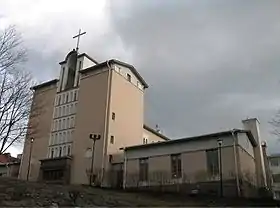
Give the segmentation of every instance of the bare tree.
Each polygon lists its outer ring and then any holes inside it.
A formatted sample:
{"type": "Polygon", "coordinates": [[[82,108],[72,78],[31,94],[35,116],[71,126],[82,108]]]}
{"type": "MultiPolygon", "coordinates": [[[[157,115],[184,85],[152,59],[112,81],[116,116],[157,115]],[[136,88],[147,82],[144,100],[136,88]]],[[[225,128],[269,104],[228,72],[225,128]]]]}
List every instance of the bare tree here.
{"type": "Polygon", "coordinates": [[[0,35],[0,154],[4,153],[8,148],[17,142],[21,141],[24,138],[27,131],[27,125],[30,112],[30,108],[32,103],[32,92],[29,88],[34,84],[30,75],[23,70],[22,71],[21,65],[26,59],[26,52],[22,46],[21,36],[17,33],[14,26],[12,26],[4,30],[0,35]]]}
{"type": "Polygon", "coordinates": [[[20,34],[16,31],[15,26],[11,26],[7,28],[1,33],[0,34],[0,72],[2,73],[7,71],[11,71],[13,69],[17,68],[19,64],[23,63],[26,59],[26,51],[24,47],[22,45],[22,39],[20,34]]]}
{"type": "Polygon", "coordinates": [[[276,114],[274,116],[268,123],[272,126],[273,130],[270,132],[274,135],[277,136],[279,141],[280,141],[280,110],[278,110],[276,114]]]}

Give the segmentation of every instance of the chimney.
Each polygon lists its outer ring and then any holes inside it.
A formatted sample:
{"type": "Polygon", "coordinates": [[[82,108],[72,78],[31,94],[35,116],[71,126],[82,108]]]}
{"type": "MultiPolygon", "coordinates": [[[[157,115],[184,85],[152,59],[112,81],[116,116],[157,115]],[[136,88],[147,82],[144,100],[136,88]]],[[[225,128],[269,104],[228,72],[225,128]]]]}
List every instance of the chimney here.
{"type": "Polygon", "coordinates": [[[254,155],[256,164],[257,182],[258,186],[261,187],[267,187],[266,173],[265,169],[265,165],[263,152],[261,138],[259,127],[260,122],[259,121],[257,118],[248,118],[244,120],[242,120],[242,121],[244,129],[250,131],[256,141],[257,145],[258,146],[254,147],[254,155]]]}

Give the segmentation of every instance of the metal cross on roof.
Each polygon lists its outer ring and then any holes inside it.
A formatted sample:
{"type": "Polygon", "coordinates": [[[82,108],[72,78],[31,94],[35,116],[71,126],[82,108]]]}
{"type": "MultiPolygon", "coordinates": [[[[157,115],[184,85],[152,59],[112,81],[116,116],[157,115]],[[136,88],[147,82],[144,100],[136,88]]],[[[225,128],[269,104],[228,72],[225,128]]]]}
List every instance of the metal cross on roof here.
{"type": "Polygon", "coordinates": [[[85,34],[86,34],[86,32],[82,32],[81,34],[81,29],[79,29],[79,33],[75,36],[74,35],[73,39],[77,38],[77,42],[76,51],[78,52],[79,47],[80,37],[81,36],[85,34]]]}

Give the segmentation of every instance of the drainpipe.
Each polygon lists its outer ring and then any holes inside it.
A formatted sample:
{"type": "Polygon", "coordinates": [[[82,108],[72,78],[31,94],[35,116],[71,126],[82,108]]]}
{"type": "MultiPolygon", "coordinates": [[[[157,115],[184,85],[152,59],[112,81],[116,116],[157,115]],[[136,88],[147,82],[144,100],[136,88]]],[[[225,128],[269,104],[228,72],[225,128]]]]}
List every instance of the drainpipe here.
{"type": "Polygon", "coordinates": [[[124,148],[124,165],[123,169],[124,167],[123,174],[123,189],[126,189],[126,179],[127,165],[127,158],[126,151],[124,148]]]}
{"type": "Polygon", "coordinates": [[[234,129],[230,132],[232,133],[233,141],[234,158],[235,172],[236,177],[237,193],[238,197],[240,197],[240,190],[239,175],[238,166],[237,162],[236,149],[236,142],[235,131],[234,129]]]}

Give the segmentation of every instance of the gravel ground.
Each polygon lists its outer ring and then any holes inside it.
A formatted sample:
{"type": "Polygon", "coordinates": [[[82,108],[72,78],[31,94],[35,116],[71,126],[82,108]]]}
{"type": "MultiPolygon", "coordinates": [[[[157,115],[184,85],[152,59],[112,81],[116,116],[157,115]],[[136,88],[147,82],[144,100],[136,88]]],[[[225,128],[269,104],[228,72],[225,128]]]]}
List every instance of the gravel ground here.
{"type": "Polygon", "coordinates": [[[192,198],[190,197],[167,194],[159,194],[128,192],[96,188],[84,186],[70,186],[54,185],[39,183],[22,181],[14,179],[0,178],[0,206],[11,207],[59,207],[74,206],[78,207],[87,206],[95,207],[93,206],[113,207],[111,206],[128,207],[143,206],[148,207],[159,206],[163,207],[188,206],[261,206],[270,206],[277,207],[276,203],[271,201],[267,202],[262,201],[236,200],[222,199],[224,200],[209,198],[192,198]],[[73,196],[76,194],[76,201],[73,196]]]}

